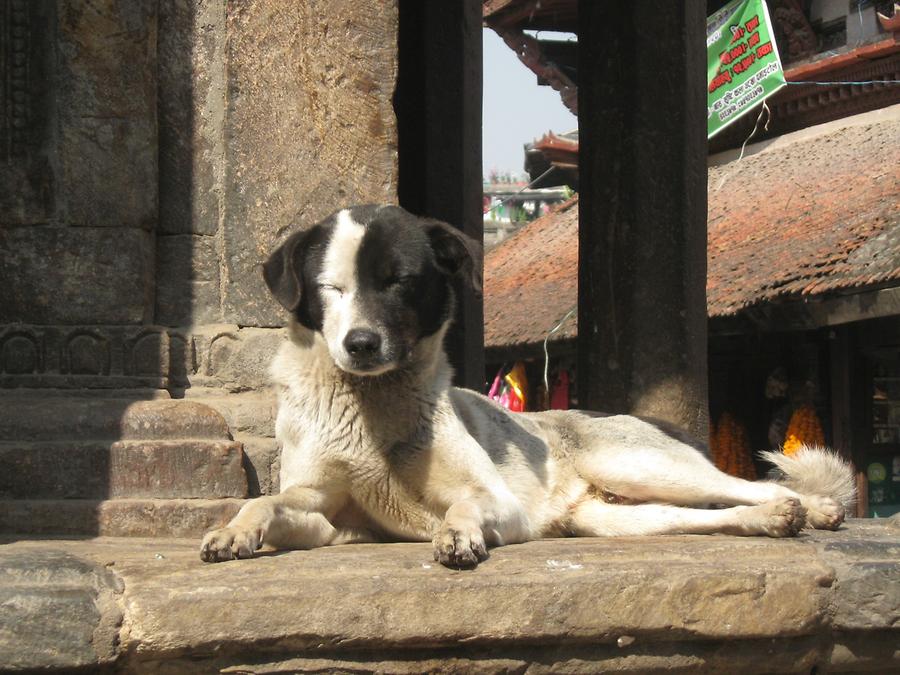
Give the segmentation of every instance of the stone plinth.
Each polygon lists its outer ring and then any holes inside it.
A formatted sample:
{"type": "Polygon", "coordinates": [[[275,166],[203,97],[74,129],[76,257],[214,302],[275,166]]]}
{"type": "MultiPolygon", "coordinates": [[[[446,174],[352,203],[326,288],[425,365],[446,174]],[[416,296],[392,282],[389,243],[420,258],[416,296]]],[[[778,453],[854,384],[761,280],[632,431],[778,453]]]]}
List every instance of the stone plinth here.
{"type": "Polygon", "coordinates": [[[247,478],[242,465],[244,461],[242,443],[233,441],[187,439],[181,440],[127,441],[102,442],[92,441],[46,442],[40,443],[0,442],[0,463],[11,471],[0,474],[0,497],[22,499],[84,499],[129,498],[163,499],[239,497],[247,497],[247,478]]]}
{"type": "Polygon", "coordinates": [[[0,576],[19,575],[16,585],[3,587],[1,607],[28,607],[30,625],[0,611],[0,663],[36,668],[84,665],[91,652],[84,643],[85,625],[94,626],[95,664],[112,663],[118,671],[147,673],[241,672],[252,673],[347,671],[404,673],[593,672],[657,673],[662,672],[723,673],[896,672],[900,667],[900,523],[851,521],[839,532],[808,532],[793,540],[704,536],[550,540],[493,549],[490,559],[473,571],[453,571],[433,562],[428,544],[358,545],[263,555],[255,559],[212,565],[199,562],[197,540],[19,541],[0,549],[0,576]],[[29,633],[45,611],[77,618],[51,636],[60,646],[50,661],[46,633],[29,633]],[[80,590],[43,606],[41,600],[61,579],[80,590]],[[73,560],[86,569],[108,570],[112,577],[101,584],[90,573],[71,574],[73,560]],[[87,605],[79,599],[108,593],[114,589],[118,603],[87,605]],[[30,576],[17,571],[31,566],[44,571],[30,576]],[[115,645],[115,656],[107,656],[105,645],[115,645]]]}
{"type": "Polygon", "coordinates": [[[238,509],[249,492],[247,469],[253,474],[253,492],[259,493],[259,473],[266,487],[271,486],[270,469],[273,460],[254,447],[261,469],[257,471],[249,464],[240,441],[232,439],[226,420],[212,408],[196,401],[174,400],[135,400],[102,396],[86,397],[30,395],[0,395],[0,467],[0,533],[23,535],[35,534],[141,536],[198,536],[209,528],[223,525],[238,509]]]}

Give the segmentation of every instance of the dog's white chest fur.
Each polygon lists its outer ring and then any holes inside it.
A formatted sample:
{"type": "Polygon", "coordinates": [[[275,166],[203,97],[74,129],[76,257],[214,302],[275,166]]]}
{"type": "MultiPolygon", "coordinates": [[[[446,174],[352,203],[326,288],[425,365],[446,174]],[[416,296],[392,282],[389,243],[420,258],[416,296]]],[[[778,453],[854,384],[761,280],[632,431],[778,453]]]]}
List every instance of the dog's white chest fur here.
{"type": "Polygon", "coordinates": [[[380,529],[397,538],[429,540],[440,521],[447,504],[432,503],[420,490],[421,464],[429,462],[427,438],[422,437],[437,407],[430,392],[403,390],[415,384],[400,381],[395,387],[376,387],[361,392],[337,375],[322,351],[327,349],[324,344],[314,344],[307,350],[289,342],[283,345],[271,368],[275,380],[281,387],[276,433],[282,444],[281,489],[307,485],[334,485],[351,493],[356,504],[380,529]]]}

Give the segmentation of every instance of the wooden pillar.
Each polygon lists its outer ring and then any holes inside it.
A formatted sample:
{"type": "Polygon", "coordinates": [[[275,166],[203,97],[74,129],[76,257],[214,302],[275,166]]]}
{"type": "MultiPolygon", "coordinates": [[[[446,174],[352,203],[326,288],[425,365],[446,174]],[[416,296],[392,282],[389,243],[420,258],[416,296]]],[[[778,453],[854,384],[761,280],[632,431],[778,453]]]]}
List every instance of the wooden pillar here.
{"type": "Polygon", "coordinates": [[[831,419],[832,447],[849,460],[853,459],[852,429],[851,422],[851,357],[849,328],[845,325],[840,325],[830,329],[828,345],[832,420],[831,419]]]}
{"type": "Polygon", "coordinates": [[[579,288],[578,383],[580,407],[650,416],[676,423],[705,441],[708,433],[707,382],[706,245],[705,2],[664,3],[639,0],[632,2],[599,2],[579,0],[579,114],[580,148],[579,288]]]}
{"type": "MultiPolygon", "coordinates": [[[[481,3],[477,0],[462,0],[455,2],[422,2],[418,0],[400,0],[399,76],[395,105],[398,123],[399,151],[399,204],[414,213],[440,219],[454,225],[479,242],[483,240],[481,156],[481,94],[482,32],[481,3]]],[[[483,303],[474,293],[459,289],[459,305],[455,323],[447,339],[447,350],[456,373],[456,384],[481,390],[484,379],[483,331],[483,303]]]]}

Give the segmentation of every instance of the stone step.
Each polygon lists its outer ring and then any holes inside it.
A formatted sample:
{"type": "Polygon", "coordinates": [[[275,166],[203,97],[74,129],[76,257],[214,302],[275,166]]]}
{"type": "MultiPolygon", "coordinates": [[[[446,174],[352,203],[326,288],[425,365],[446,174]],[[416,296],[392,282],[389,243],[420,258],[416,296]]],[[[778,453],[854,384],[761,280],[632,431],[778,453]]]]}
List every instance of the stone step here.
{"type": "Polygon", "coordinates": [[[17,387],[13,389],[0,389],[0,404],[5,405],[5,401],[17,399],[76,398],[81,399],[85,398],[100,399],[124,399],[130,401],[163,400],[172,400],[171,394],[165,389],[142,388],[90,389],[80,389],[76,391],[72,389],[27,387],[17,387]]]}
{"type": "Polygon", "coordinates": [[[76,535],[130,537],[186,537],[197,538],[210,529],[223,526],[234,516],[246,500],[233,498],[209,500],[197,499],[34,500],[30,499],[0,500],[0,531],[5,535],[45,535],[67,536],[76,535]]]}
{"type": "Polygon", "coordinates": [[[245,457],[244,467],[246,472],[249,496],[258,496],[262,494],[275,494],[279,492],[280,476],[280,444],[273,438],[265,438],[240,434],[235,434],[235,440],[242,444],[245,457]]]}
{"type": "Polygon", "coordinates": [[[205,404],[184,400],[160,400],[138,401],[127,399],[84,397],[46,397],[14,396],[6,393],[0,402],[0,439],[21,441],[114,440],[151,440],[192,438],[230,440],[229,430],[223,416],[205,404]]]}
{"type": "Polygon", "coordinates": [[[262,437],[270,437],[274,435],[275,422],[277,410],[277,401],[274,391],[268,390],[223,394],[221,389],[212,389],[204,387],[192,387],[185,392],[186,400],[202,403],[211,407],[222,415],[233,434],[244,434],[262,437]]]}
{"type": "Polygon", "coordinates": [[[0,474],[0,499],[75,499],[146,498],[150,499],[248,497],[248,482],[244,467],[245,459],[241,442],[236,441],[191,439],[187,440],[164,440],[0,442],[0,465],[8,469],[0,474]]]}

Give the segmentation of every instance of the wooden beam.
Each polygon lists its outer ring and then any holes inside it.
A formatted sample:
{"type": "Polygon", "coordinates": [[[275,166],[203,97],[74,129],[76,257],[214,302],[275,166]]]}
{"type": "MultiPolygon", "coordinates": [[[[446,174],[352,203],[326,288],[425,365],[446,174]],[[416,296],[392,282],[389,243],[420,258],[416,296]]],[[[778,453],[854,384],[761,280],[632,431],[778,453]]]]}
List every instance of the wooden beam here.
{"type": "MultiPolygon", "coordinates": [[[[481,3],[477,0],[461,0],[457,2],[422,2],[418,0],[400,0],[399,73],[395,104],[398,122],[399,203],[411,212],[436,218],[452,224],[479,242],[483,240],[481,155],[482,45],[481,3]]],[[[456,319],[445,344],[459,385],[481,390],[484,382],[483,327],[483,307],[481,297],[458,287],[459,305],[456,319]]]]}
{"type": "Polygon", "coordinates": [[[753,325],[756,330],[810,330],[868,320],[900,315],[900,287],[877,289],[837,296],[785,301],[760,304],[743,310],[733,317],[717,317],[712,319],[716,332],[740,332],[740,326],[753,325]]]}

